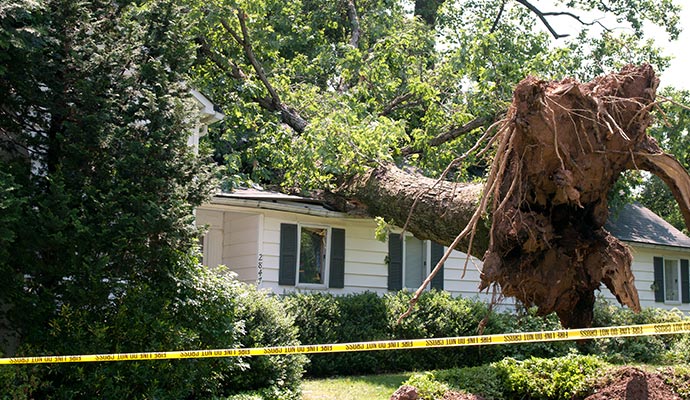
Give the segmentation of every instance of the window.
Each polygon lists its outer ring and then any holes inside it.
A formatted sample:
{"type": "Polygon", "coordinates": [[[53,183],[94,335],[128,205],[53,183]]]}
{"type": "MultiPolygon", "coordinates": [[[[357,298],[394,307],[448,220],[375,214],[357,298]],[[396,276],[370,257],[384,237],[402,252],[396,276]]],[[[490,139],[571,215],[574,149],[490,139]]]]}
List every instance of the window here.
{"type": "Polygon", "coordinates": [[[279,284],[292,286],[299,285],[312,285],[327,286],[331,288],[344,288],[345,252],[345,229],[282,223],[280,230],[279,284]]]}
{"type": "Polygon", "coordinates": [[[690,271],[688,259],[677,259],[658,257],[653,257],[654,271],[654,283],[652,286],[656,302],[675,304],[673,303],[690,303],[690,271]]]}
{"type": "Polygon", "coordinates": [[[300,244],[298,265],[299,265],[298,283],[307,284],[323,284],[327,260],[326,258],[327,236],[327,229],[302,226],[300,230],[300,244]]]}
{"type": "Polygon", "coordinates": [[[664,286],[665,302],[680,302],[680,294],[679,285],[680,281],[679,276],[678,260],[674,260],[664,259],[664,286]]]}
{"type": "Polygon", "coordinates": [[[404,253],[403,273],[404,279],[404,287],[417,289],[420,286],[428,274],[429,270],[427,263],[427,258],[428,254],[426,245],[427,243],[418,239],[413,236],[405,236],[404,253]]]}
{"type": "MultiPolygon", "coordinates": [[[[427,277],[431,270],[441,258],[443,254],[443,246],[430,241],[423,241],[411,235],[404,235],[404,241],[400,234],[390,234],[389,239],[388,272],[388,290],[399,290],[403,288],[413,289],[417,289],[427,277]]],[[[432,281],[431,288],[443,289],[443,268],[437,274],[432,281]]]]}

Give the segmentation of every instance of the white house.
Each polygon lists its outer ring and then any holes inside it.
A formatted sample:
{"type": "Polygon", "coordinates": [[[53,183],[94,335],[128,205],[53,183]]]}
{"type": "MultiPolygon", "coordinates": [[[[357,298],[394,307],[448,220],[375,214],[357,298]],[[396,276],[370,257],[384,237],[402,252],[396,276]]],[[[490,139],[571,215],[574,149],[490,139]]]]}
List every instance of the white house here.
{"type": "MultiPolygon", "coordinates": [[[[222,264],[238,274],[241,281],[256,282],[261,288],[269,288],[278,293],[300,290],[327,290],[336,294],[356,293],[368,290],[383,293],[405,287],[416,289],[426,275],[430,266],[441,257],[443,248],[427,241],[421,241],[406,233],[402,241],[398,230],[386,243],[374,239],[375,223],[373,219],[353,216],[327,209],[321,202],[295,196],[251,190],[242,191],[214,196],[210,203],[201,206],[197,211],[197,225],[208,227],[203,242],[204,264],[211,266],[222,264]]],[[[446,263],[443,278],[435,280],[434,287],[446,289],[455,294],[471,297],[477,295],[476,285],[470,282],[478,282],[480,264],[475,258],[468,266],[466,279],[460,280],[465,259],[464,254],[457,252],[446,263]]]]}
{"type": "MultiPolygon", "coordinates": [[[[428,241],[422,241],[407,233],[400,235],[400,230],[393,231],[385,243],[373,238],[376,225],[373,219],[352,216],[328,209],[324,204],[311,199],[277,193],[246,189],[230,193],[219,194],[197,210],[197,224],[208,228],[203,240],[203,262],[208,266],[224,265],[238,274],[240,280],[255,283],[276,293],[296,291],[327,291],[338,295],[367,291],[383,293],[404,288],[415,290],[443,253],[444,247],[428,241]]],[[[642,307],[675,307],[690,312],[690,293],[688,281],[688,260],[690,256],[690,239],[650,211],[638,205],[628,205],[608,227],[611,232],[630,246],[634,256],[633,267],[642,307]]],[[[455,295],[489,301],[492,293],[478,293],[481,261],[455,250],[431,285],[455,295]]],[[[615,299],[603,285],[601,292],[615,303],[615,299]]]]}

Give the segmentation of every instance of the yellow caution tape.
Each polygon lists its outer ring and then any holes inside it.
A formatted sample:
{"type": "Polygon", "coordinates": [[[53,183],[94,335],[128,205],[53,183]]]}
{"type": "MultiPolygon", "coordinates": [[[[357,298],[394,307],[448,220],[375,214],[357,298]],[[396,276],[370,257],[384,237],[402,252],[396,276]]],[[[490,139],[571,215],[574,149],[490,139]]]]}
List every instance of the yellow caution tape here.
{"type": "Polygon", "coordinates": [[[34,364],[91,362],[132,361],[226,357],[305,354],[383,350],[466,346],[574,340],[586,339],[690,333],[690,322],[679,322],[677,323],[668,323],[565,330],[455,337],[406,340],[392,340],[314,345],[285,346],[254,348],[244,348],[157,352],[124,353],[79,355],[26,357],[0,358],[0,364],[34,364]]]}

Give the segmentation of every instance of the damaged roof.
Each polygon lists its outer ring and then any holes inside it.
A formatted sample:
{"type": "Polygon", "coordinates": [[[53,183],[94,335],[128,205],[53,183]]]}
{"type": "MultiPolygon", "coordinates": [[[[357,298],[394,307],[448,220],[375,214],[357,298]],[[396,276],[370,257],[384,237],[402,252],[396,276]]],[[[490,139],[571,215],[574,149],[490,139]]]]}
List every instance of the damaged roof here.
{"type": "MultiPolygon", "coordinates": [[[[647,208],[637,203],[625,205],[617,214],[612,213],[605,227],[610,233],[620,240],[628,242],[690,249],[690,238],[647,208]]],[[[311,198],[258,189],[249,188],[247,189],[237,189],[231,193],[226,192],[217,194],[216,198],[221,198],[256,201],[256,202],[287,206],[295,212],[312,212],[323,213],[333,217],[348,217],[344,214],[335,211],[326,204],[319,200],[311,198]]],[[[249,206],[264,208],[257,203],[253,203],[249,206]]],[[[286,207],[285,211],[290,211],[286,207]]]]}
{"type": "Polygon", "coordinates": [[[690,248],[690,238],[647,208],[637,203],[625,205],[616,216],[612,213],[605,227],[610,233],[620,240],[628,242],[684,248],[690,248]]]}

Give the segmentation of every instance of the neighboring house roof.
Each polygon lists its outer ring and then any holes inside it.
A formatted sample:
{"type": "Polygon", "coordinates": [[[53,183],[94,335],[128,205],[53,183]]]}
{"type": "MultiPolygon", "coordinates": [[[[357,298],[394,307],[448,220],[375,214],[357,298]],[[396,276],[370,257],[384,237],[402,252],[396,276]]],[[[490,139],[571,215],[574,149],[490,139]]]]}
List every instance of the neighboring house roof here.
{"type": "Polygon", "coordinates": [[[646,208],[637,203],[625,205],[616,215],[611,216],[605,227],[611,234],[622,241],[654,245],[684,248],[690,248],[690,238],[677,229],[647,208],[646,208]]]}

